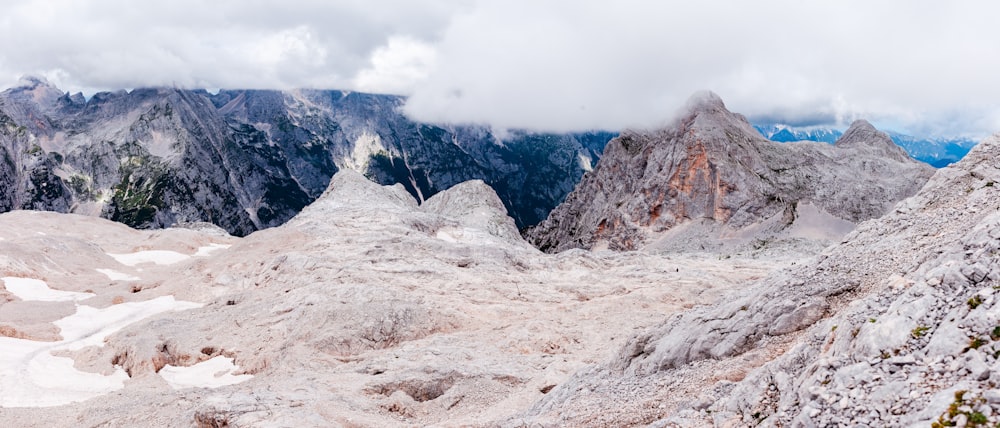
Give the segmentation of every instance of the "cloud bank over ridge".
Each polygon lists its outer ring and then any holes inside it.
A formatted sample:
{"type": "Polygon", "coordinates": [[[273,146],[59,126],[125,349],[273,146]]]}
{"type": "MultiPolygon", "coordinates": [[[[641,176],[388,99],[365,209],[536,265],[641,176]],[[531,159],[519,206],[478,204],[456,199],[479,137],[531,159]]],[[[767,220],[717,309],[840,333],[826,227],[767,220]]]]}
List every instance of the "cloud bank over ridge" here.
{"type": "Polygon", "coordinates": [[[499,128],[518,127],[561,131],[600,128],[646,127],[660,125],[696,90],[709,89],[719,93],[731,108],[755,119],[804,124],[845,124],[858,117],[914,134],[983,135],[1000,130],[1000,86],[992,82],[1000,72],[1000,56],[995,54],[1000,28],[990,21],[1000,14],[1000,4],[984,1],[944,3],[923,0],[875,2],[801,2],[786,0],[652,3],[634,0],[611,3],[595,1],[509,2],[428,0],[367,2],[184,0],[159,4],[121,0],[13,0],[0,19],[0,86],[13,86],[21,74],[42,75],[64,90],[89,92],[145,86],[176,86],[190,88],[316,88],[349,89],[410,95],[406,113],[423,121],[487,123],[499,128]]]}

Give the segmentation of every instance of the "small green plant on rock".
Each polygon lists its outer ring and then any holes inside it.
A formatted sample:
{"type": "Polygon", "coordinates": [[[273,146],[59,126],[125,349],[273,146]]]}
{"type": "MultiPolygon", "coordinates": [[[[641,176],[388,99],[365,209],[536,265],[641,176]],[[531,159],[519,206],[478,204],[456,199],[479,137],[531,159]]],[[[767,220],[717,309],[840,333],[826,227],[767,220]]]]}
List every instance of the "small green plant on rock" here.
{"type": "Polygon", "coordinates": [[[969,344],[966,350],[973,349],[977,349],[983,345],[986,344],[986,340],[983,339],[979,337],[971,337],[970,340],[969,344]]]}
{"type": "Polygon", "coordinates": [[[936,428],[952,427],[956,426],[956,419],[960,414],[966,417],[966,427],[972,427],[983,426],[989,422],[987,417],[983,413],[973,410],[962,410],[962,408],[974,409],[977,404],[985,403],[985,399],[981,397],[970,399],[966,398],[966,391],[960,390],[955,392],[954,397],[954,402],[950,403],[948,408],[936,421],[932,422],[931,427],[936,428]]]}
{"type": "Polygon", "coordinates": [[[920,325],[922,326],[915,327],[911,332],[911,336],[914,338],[919,338],[925,335],[926,333],[929,329],[929,327],[920,325]]]}
{"type": "Polygon", "coordinates": [[[967,301],[968,305],[971,309],[975,309],[983,303],[983,298],[979,295],[975,295],[967,301]]]}

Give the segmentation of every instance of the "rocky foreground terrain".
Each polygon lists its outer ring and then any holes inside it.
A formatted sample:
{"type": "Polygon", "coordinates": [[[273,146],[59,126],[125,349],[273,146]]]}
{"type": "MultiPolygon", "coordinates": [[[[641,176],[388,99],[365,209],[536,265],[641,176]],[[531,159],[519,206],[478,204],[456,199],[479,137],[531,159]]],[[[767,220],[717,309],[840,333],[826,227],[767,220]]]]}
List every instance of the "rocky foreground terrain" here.
{"type": "Polygon", "coordinates": [[[5,426],[335,426],[498,425],[520,413],[582,369],[603,362],[629,339],[673,312],[710,302],[796,259],[718,259],[715,255],[661,256],[633,253],[573,251],[546,256],[523,241],[496,195],[483,182],[468,182],[434,196],[421,205],[401,186],[383,187],[347,170],[335,176],[327,192],[287,224],[237,239],[207,225],[140,232],[96,217],[17,210],[0,216],[0,327],[0,422],[5,426]],[[32,292],[25,291],[25,279],[45,281],[32,292]]]}
{"type": "Polygon", "coordinates": [[[807,262],[774,273],[715,304],[673,315],[658,327],[632,337],[615,358],[575,374],[510,424],[538,423],[556,425],[749,426],[955,426],[993,426],[1000,422],[1000,359],[1000,317],[997,294],[1000,289],[1000,192],[1000,138],[998,134],[981,143],[957,164],[939,171],[918,194],[899,203],[885,217],[865,222],[841,241],[807,262]]]}

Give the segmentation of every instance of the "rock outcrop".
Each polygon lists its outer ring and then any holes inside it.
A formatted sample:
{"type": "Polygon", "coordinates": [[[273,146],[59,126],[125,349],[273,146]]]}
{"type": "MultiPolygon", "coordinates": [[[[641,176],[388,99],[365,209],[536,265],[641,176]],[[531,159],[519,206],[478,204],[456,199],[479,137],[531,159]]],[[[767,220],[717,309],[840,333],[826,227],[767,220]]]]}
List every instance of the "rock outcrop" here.
{"type": "Polygon", "coordinates": [[[461,229],[456,231],[462,233],[463,238],[469,230],[478,230],[483,231],[490,235],[503,240],[510,245],[521,245],[525,244],[514,222],[506,213],[503,204],[490,187],[480,180],[476,180],[459,184],[432,197],[421,205],[421,210],[457,220],[461,229]]]}
{"type": "Polygon", "coordinates": [[[625,250],[651,246],[659,249],[710,250],[728,242],[737,244],[772,239],[793,228],[800,218],[834,224],[859,222],[883,215],[897,201],[916,192],[934,171],[930,166],[911,159],[885,135],[863,121],[855,122],[835,145],[807,142],[778,144],[765,139],[740,115],[729,112],[715,93],[701,93],[693,96],[673,124],[663,129],[647,132],[627,131],[609,143],[594,172],[587,173],[574,191],[546,219],[528,233],[528,240],[545,251],[555,252],[573,248],[607,248],[625,250]]]}
{"type": "Polygon", "coordinates": [[[238,236],[284,223],[324,192],[332,176],[340,169],[352,169],[381,184],[401,184],[419,202],[466,180],[479,179],[493,187],[520,228],[539,222],[566,195],[613,135],[602,132],[557,135],[510,131],[501,138],[489,128],[440,126],[412,122],[400,113],[402,97],[333,91],[222,91],[218,93],[170,88],[151,88],[99,93],[89,99],[64,93],[40,79],[25,79],[20,86],[0,93],[0,184],[0,212],[13,209],[34,209],[97,215],[140,228],[158,228],[180,223],[211,222],[238,236]]]}
{"type": "MultiPolygon", "coordinates": [[[[890,215],[862,226],[846,243],[830,250],[828,257],[816,267],[857,284],[844,290],[829,281],[809,294],[813,296],[845,293],[837,298],[827,297],[830,317],[805,330],[794,346],[735,385],[726,385],[725,400],[714,407],[716,420],[752,421],[754,413],[769,426],[793,425],[824,426],[850,423],[874,426],[952,425],[960,419],[991,425],[1000,424],[1000,401],[994,392],[1000,378],[1000,313],[997,309],[1000,269],[996,255],[1000,250],[1000,192],[994,186],[1000,179],[1000,134],[983,141],[961,161],[939,172],[920,193],[900,204],[890,215]],[[867,280],[848,277],[850,270],[863,272],[867,280]],[[775,388],[763,386],[766,378],[775,388]]],[[[785,298],[798,295],[785,286],[785,298]]],[[[770,283],[770,291],[776,292],[781,283],[770,283]]]]}

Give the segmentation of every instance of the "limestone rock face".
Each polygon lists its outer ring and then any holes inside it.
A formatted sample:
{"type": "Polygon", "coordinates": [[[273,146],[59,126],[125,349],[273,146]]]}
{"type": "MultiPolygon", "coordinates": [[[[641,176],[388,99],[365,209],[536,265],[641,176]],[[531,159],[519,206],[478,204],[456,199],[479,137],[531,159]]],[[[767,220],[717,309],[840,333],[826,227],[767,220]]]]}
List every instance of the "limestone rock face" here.
{"type": "Polygon", "coordinates": [[[222,91],[214,95],[201,90],[151,88],[99,93],[87,100],[80,94],[65,94],[41,79],[26,79],[17,87],[0,92],[0,183],[10,184],[0,188],[0,211],[23,208],[97,215],[139,228],[158,228],[180,223],[210,222],[238,236],[284,223],[323,193],[338,170],[351,169],[380,184],[400,184],[419,202],[461,182],[479,178],[496,190],[509,213],[521,227],[537,223],[562,199],[601,153],[611,134],[602,132],[559,135],[512,131],[501,134],[485,127],[446,127],[412,122],[399,112],[405,98],[338,91],[222,91]]]}
{"type": "Polygon", "coordinates": [[[626,131],[609,143],[598,166],[584,178],[560,206],[528,233],[528,240],[545,251],[560,251],[572,248],[607,247],[620,250],[638,249],[650,244],[679,226],[706,228],[709,239],[684,241],[707,249],[728,238],[768,238],[796,222],[802,203],[818,207],[821,213],[852,224],[883,215],[897,201],[916,192],[934,171],[928,165],[912,160],[885,135],[862,121],[856,122],[835,145],[807,142],[781,144],[765,140],[742,116],[728,111],[720,98],[711,92],[694,95],[671,126],[648,132],[626,131]]]}
{"type": "Polygon", "coordinates": [[[47,209],[59,212],[69,212],[71,199],[70,193],[63,181],[54,173],[58,163],[47,156],[40,150],[36,150],[31,143],[30,133],[23,127],[16,124],[13,118],[0,111],[0,190],[0,212],[15,209],[47,209]]]}

